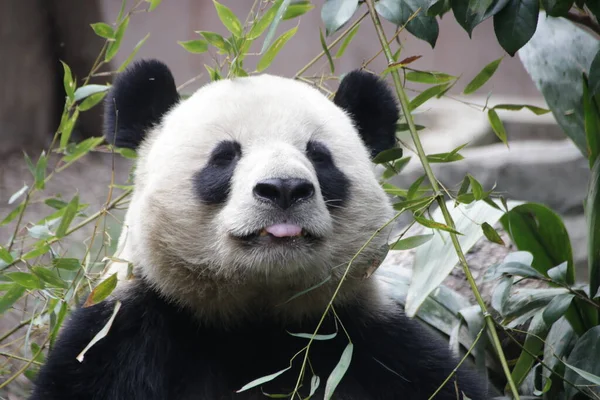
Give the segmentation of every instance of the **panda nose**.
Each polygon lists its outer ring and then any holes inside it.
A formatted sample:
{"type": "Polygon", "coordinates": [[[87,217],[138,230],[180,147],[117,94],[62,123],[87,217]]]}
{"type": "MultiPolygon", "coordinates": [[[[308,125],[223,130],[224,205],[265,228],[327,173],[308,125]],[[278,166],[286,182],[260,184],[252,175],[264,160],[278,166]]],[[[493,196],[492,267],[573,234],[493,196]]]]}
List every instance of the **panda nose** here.
{"type": "Polygon", "coordinates": [[[254,196],[259,199],[268,201],[277,205],[282,209],[287,209],[297,202],[309,199],[314,195],[314,187],[312,183],[304,179],[287,179],[274,178],[261,181],[256,184],[253,190],[254,196]]]}

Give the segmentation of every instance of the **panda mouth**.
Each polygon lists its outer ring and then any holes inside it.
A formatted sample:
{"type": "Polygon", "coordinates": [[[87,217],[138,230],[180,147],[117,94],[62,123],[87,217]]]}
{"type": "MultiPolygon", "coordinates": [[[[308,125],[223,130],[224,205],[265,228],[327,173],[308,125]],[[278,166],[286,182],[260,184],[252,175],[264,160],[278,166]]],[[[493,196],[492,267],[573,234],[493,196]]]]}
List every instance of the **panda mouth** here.
{"type": "Polygon", "coordinates": [[[248,235],[238,237],[241,239],[247,241],[257,241],[264,242],[262,241],[277,242],[287,242],[301,239],[310,240],[316,239],[315,236],[300,226],[292,224],[275,224],[263,228],[248,235]]]}

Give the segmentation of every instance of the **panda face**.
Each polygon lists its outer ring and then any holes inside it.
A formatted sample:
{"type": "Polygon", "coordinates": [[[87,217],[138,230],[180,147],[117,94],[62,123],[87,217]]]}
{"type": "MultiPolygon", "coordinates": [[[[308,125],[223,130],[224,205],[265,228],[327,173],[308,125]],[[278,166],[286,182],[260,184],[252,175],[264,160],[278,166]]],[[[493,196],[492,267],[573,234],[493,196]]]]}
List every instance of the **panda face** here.
{"type": "Polygon", "coordinates": [[[313,88],[296,81],[266,75],[210,84],[170,111],[140,153],[139,165],[144,172],[140,177],[145,189],[135,199],[146,218],[142,221],[144,241],[141,247],[153,249],[155,253],[171,252],[170,258],[179,258],[192,266],[214,266],[217,273],[286,275],[313,268],[325,269],[348,260],[353,249],[358,249],[391,215],[391,209],[373,174],[369,155],[349,117],[336,105],[313,88]]]}
{"type": "MultiPolygon", "coordinates": [[[[127,117],[127,107],[122,105],[119,117],[125,126],[119,128],[130,136],[111,138],[118,144],[135,142],[128,126],[143,127],[149,134],[140,134],[134,193],[126,219],[127,230],[121,235],[120,256],[140,266],[145,276],[169,293],[166,282],[199,279],[226,282],[269,282],[300,286],[314,283],[332,275],[339,276],[350,259],[393,214],[389,201],[375,178],[370,157],[380,140],[367,147],[360,130],[370,123],[352,120],[348,110],[352,104],[344,109],[312,87],[299,81],[266,75],[210,83],[186,100],[169,105],[162,116],[151,125],[144,119],[133,124],[127,117]]],[[[357,275],[366,269],[387,239],[383,231],[353,263],[357,275]]],[[[133,105],[149,99],[128,99],[116,81],[108,104],[133,105]]],[[[119,78],[131,84],[140,71],[119,78]]],[[[392,120],[392,140],[398,112],[394,104],[392,120]]],[[[160,86],[160,71],[153,70],[153,81],[160,86]]],[[[386,104],[380,105],[371,112],[376,119],[386,104]]],[[[107,114],[107,133],[113,126],[107,114]]],[[[164,98],[165,92],[162,86],[159,94],[164,98]]],[[[147,110],[159,108],[149,104],[147,110]]]]}

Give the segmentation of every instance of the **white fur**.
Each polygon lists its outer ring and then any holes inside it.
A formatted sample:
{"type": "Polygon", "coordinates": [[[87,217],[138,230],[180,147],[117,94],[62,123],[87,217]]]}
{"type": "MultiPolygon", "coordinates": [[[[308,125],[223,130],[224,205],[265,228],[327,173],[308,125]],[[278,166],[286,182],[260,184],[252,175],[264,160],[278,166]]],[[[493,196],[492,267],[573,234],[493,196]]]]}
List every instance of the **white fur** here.
{"type": "MultiPolygon", "coordinates": [[[[195,311],[200,318],[228,323],[244,313],[262,310],[293,319],[324,310],[351,258],[393,215],[391,204],[376,180],[368,153],[350,119],[344,112],[317,90],[301,82],[268,75],[219,81],[207,85],[168,112],[160,125],[150,132],[139,150],[134,191],[116,256],[134,263],[136,274],[142,274],[166,296],[195,311]],[[252,189],[260,179],[275,178],[301,178],[311,181],[316,189],[314,200],[294,210],[294,216],[307,229],[325,239],[320,251],[303,246],[262,250],[244,250],[230,238],[230,234],[248,234],[264,227],[271,216],[270,210],[253,198],[252,189]],[[224,206],[203,206],[193,192],[192,176],[204,166],[213,147],[222,140],[236,140],[241,144],[243,156],[237,164],[228,201],[224,206]],[[330,214],[322,198],[314,168],[304,153],[308,140],[319,140],[330,149],[335,163],[351,182],[350,197],[342,208],[330,214]],[[334,277],[318,288],[286,304],[291,296],[329,278],[334,277]]],[[[357,301],[370,307],[385,308],[386,300],[380,297],[375,281],[362,279],[386,243],[388,230],[384,230],[353,263],[349,276],[337,298],[337,302],[357,301]]]]}

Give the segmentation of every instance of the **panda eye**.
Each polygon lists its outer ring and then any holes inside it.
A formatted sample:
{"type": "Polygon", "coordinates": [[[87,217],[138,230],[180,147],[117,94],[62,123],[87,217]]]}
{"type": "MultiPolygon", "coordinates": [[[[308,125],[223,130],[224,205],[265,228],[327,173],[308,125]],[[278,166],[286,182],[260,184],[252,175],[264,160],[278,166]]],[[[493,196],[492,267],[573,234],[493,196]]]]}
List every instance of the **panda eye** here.
{"type": "Polygon", "coordinates": [[[210,157],[209,163],[216,166],[227,166],[238,159],[241,155],[241,147],[238,142],[230,141],[225,141],[218,144],[213,150],[210,157]]]}
{"type": "Polygon", "coordinates": [[[332,159],[331,155],[328,149],[320,143],[311,141],[307,143],[307,148],[306,150],[307,156],[314,164],[318,164],[322,165],[331,163],[332,159]]]}

